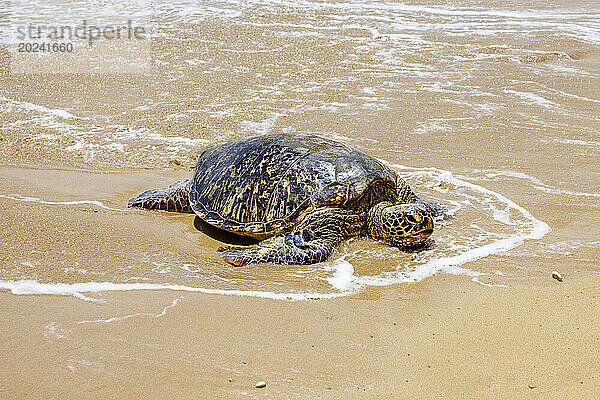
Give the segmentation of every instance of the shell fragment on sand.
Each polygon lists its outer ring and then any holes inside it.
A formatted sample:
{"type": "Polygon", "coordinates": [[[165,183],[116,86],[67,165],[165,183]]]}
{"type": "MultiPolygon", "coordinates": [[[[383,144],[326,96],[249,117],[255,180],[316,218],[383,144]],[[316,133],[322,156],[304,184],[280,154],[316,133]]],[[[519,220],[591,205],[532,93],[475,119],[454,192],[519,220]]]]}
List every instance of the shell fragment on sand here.
{"type": "Polygon", "coordinates": [[[553,278],[560,282],[563,282],[563,278],[559,272],[555,271],[553,271],[551,275],[553,278]]]}

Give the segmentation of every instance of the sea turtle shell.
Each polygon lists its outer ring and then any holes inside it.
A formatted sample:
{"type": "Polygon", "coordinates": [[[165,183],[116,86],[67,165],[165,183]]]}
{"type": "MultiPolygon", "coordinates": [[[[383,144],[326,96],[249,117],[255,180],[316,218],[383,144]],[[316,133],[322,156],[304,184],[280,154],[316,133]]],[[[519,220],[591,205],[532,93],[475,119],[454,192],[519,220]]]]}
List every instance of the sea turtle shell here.
{"type": "Polygon", "coordinates": [[[224,230],[261,239],[292,229],[297,220],[315,207],[334,206],[364,212],[374,203],[387,200],[393,202],[397,199],[396,186],[400,179],[394,171],[376,159],[362,152],[328,138],[310,134],[288,134],[284,133],[258,136],[223,144],[206,150],[199,156],[190,191],[190,204],[195,213],[206,222],[224,230]]]}

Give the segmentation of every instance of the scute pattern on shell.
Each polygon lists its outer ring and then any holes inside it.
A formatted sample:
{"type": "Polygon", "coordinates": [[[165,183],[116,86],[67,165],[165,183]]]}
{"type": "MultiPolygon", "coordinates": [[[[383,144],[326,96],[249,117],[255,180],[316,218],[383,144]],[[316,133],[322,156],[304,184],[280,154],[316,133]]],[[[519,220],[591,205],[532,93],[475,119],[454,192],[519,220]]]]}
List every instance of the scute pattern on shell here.
{"type": "Polygon", "coordinates": [[[385,200],[394,202],[397,198],[396,186],[401,180],[394,171],[369,155],[330,139],[310,134],[287,134],[283,133],[258,136],[221,145],[205,150],[199,157],[190,192],[190,202],[193,210],[206,222],[226,230],[263,238],[288,229],[305,213],[315,207],[333,206],[364,211],[373,203],[385,200]]]}

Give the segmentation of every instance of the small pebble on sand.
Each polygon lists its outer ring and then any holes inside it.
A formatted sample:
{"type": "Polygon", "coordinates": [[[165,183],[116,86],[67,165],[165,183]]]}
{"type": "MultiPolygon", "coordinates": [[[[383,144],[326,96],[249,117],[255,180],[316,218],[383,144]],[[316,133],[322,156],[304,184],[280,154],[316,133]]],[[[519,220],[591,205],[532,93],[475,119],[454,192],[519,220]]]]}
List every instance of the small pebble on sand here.
{"type": "Polygon", "coordinates": [[[553,278],[560,282],[564,281],[563,280],[563,276],[562,278],[561,274],[556,271],[553,271],[551,275],[552,275],[553,278]]]}
{"type": "Polygon", "coordinates": [[[265,385],[267,385],[265,381],[260,381],[256,383],[256,388],[263,388],[267,386],[265,385]]]}

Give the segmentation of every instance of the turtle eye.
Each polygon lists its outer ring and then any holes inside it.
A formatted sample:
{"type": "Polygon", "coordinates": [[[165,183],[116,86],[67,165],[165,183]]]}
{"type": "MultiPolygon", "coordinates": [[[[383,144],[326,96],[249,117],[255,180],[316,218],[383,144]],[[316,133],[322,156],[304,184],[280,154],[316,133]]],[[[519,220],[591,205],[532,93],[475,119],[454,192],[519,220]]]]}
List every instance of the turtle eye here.
{"type": "Polygon", "coordinates": [[[406,215],[406,219],[411,223],[414,224],[418,223],[422,220],[422,216],[418,214],[414,213],[406,215]]]}
{"type": "Polygon", "coordinates": [[[309,231],[305,229],[301,232],[303,240],[306,242],[310,241],[313,239],[313,235],[312,232],[309,231]]]}

